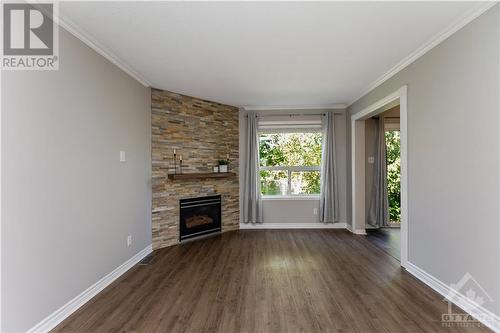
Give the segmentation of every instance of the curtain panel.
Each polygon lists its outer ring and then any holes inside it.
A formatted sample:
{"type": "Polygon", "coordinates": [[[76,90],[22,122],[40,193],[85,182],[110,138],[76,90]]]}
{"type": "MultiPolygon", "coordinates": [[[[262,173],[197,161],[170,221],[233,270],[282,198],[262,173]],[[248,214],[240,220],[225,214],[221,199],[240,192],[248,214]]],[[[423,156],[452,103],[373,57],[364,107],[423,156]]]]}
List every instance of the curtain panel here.
{"type": "Polygon", "coordinates": [[[245,145],[246,149],[245,160],[243,191],[242,204],[243,223],[262,223],[262,198],[260,184],[260,178],[259,165],[260,165],[259,152],[258,118],[255,112],[249,112],[247,120],[245,145]]]}
{"type": "Polygon", "coordinates": [[[387,171],[386,152],[385,131],[384,120],[383,117],[377,120],[377,141],[373,175],[373,180],[370,199],[370,204],[367,219],[368,223],[374,226],[382,227],[389,226],[389,217],[387,183],[387,171]]]}
{"type": "Polygon", "coordinates": [[[320,205],[319,216],[320,222],[327,223],[333,223],[339,221],[339,210],[336,167],[335,146],[335,125],[334,112],[326,112],[323,116],[322,122],[323,134],[322,160],[321,171],[321,178],[320,183],[321,187],[320,192],[320,205]]]}

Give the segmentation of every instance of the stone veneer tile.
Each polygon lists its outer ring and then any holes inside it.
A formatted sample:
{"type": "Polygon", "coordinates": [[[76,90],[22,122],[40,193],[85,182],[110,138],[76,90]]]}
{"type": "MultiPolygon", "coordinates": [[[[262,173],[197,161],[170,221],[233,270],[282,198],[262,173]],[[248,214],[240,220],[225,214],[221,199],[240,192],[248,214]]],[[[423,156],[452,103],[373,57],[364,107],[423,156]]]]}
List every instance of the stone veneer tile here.
{"type": "Polygon", "coordinates": [[[157,249],[179,243],[179,199],[218,194],[222,195],[222,232],[239,228],[239,184],[238,180],[239,164],[239,139],[238,108],[152,88],[152,190],[153,194],[152,207],[152,230],[153,248],[157,249]],[[230,171],[235,172],[237,176],[228,178],[195,180],[168,180],[167,175],[174,172],[173,151],[174,147],[183,158],[183,173],[196,172],[211,172],[213,167],[217,165],[217,160],[230,155],[230,171]]]}

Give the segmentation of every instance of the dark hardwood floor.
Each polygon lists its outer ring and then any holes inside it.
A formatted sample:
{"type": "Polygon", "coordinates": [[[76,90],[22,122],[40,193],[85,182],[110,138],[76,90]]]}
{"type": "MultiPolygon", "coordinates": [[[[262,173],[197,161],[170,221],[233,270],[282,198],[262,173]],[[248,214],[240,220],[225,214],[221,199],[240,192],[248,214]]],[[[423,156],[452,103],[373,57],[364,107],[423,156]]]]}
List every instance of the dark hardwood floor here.
{"type": "Polygon", "coordinates": [[[240,230],[156,251],[150,265],[137,265],[56,328],[54,332],[309,332],[470,332],[487,330],[476,328],[442,328],[441,314],[447,312],[447,306],[439,295],[399,267],[399,262],[368,241],[364,236],[356,236],[346,231],[326,230],[240,230]]]}
{"type": "Polygon", "coordinates": [[[379,247],[384,251],[399,261],[401,256],[400,249],[400,228],[380,228],[378,229],[367,229],[367,240],[371,242],[375,245],[379,247]]]}

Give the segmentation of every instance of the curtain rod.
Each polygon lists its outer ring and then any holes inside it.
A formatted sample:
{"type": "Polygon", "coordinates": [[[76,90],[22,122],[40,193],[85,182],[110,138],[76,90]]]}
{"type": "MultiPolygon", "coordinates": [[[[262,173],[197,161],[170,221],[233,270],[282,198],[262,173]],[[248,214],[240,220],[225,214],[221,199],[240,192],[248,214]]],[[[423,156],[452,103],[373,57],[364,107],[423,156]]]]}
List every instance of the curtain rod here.
{"type": "MultiPolygon", "coordinates": [[[[322,116],[326,114],[325,112],[321,113],[316,113],[296,114],[268,114],[262,115],[256,114],[256,117],[260,118],[271,117],[288,117],[307,116],[322,116]]],[[[333,112],[334,115],[342,115],[345,113],[341,112],[333,112]]],[[[245,117],[248,117],[248,115],[245,115],[245,117]]]]}

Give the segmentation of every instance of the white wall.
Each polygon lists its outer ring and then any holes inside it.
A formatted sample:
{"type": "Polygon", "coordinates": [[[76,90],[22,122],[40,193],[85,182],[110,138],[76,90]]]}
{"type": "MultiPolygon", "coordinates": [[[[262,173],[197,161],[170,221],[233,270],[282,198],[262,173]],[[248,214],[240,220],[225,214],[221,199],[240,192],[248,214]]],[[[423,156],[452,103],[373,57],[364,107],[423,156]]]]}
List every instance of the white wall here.
{"type": "MultiPolygon", "coordinates": [[[[288,200],[280,200],[272,199],[263,201],[263,213],[264,223],[315,223],[319,222],[319,216],[313,213],[314,208],[319,208],[319,200],[304,199],[300,200],[295,198],[288,200]]],[[[335,114],[335,137],[337,141],[337,172],[339,191],[339,205],[340,213],[339,222],[347,222],[347,216],[347,148],[346,144],[347,140],[346,135],[346,119],[345,110],[335,110],[341,114],[335,114]]],[[[246,111],[240,111],[240,184],[243,184],[244,178],[244,158],[246,151],[244,144],[246,133],[246,111]]],[[[275,114],[316,114],[326,111],[324,110],[270,110],[268,111],[259,111],[259,114],[264,114],[268,115],[275,114]]],[[[244,197],[240,193],[240,198],[244,197]]],[[[239,190],[242,191],[242,185],[239,190]]]]}
{"type": "Polygon", "coordinates": [[[359,100],[349,108],[350,114],[354,114],[395,91],[403,85],[408,84],[408,159],[409,261],[446,284],[455,283],[468,271],[483,286],[495,302],[486,302],[484,307],[500,315],[500,167],[500,96],[500,50],[500,19],[499,4],[469,24],[411,65],[359,100]]]}
{"type": "Polygon", "coordinates": [[[150,135],[150,96],[148,90],[64,30],[60,28],[60,69],[56,71],[6,71],[2,73],[2,235],[1,243],[2,265],[2,332],[26,331],[94,283],[146,247],[151,244],[150,135]],[[126,150],[127,163],[119,163],[119,150],[126,150]],[[127,248],[126,241],[127,234],[133,237],[133,244],[127,248]]]}
{"type": "Polygon", "coordinates": [[[319,210],[319,200],[296,199],[280,200],[268,199],[270,200],[263,199],[263,214],[265,223],[312,223],[319,222],[319,216],[314,214],[314,209],[319,210]]]}

